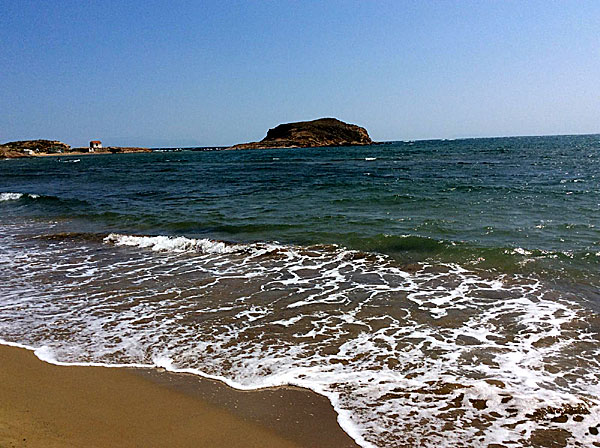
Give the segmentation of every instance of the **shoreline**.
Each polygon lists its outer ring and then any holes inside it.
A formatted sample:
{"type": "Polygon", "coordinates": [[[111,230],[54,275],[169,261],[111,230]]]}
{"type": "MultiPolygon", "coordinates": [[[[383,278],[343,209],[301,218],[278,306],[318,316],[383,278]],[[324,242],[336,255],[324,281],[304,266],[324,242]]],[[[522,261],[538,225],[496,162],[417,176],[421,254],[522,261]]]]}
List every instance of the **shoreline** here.
{"type": "Polygon", "coordinates": [[[327,398],[309,390],[290,386],[248,391],[234,389],[222,382],[184,373],[175,373],[156,368],[77,366],[56,365],[42,361],[30,350],[15,345],[0,345],[0,446],[86,446],[95,447],[114,446],[131,447],[135,446],[288,447],[359,447],[337,424],[337,415],[327,398]]]}
{"type": "Polygon", "coordinates": [[[69,156],[106,155],[126,154],[141,153],[150,153],[153,151],[149,149],[147,150],[132,150],[128,151],[126,150],[113,153],[114,152],[106,151],[82,152],[55,153],[42,153],[31,155],[32,158],[38,157],[42,157],[65,156],[63,157],[69,156]]]}
{"type": "Polygon", "coordinates": [[[43,153],[31,155],[32,158],[41,157],[58,157],[65,156],[63,157],[72,156],[81,156],[111,154],[113,154],[109,152],[71,152],[67,153],[43,153]]]}
{"type": "Polygon", "coordinates": [[[143,153],[147,154],[153,152],[153,150],[148,149],[146,150],[126,150],[115,152],[105,151],[85,152],[81,152],[75,151],[63,153],[37,153],[33,154],[15,153],[8,156],[2,157],[0,153],[0,159],[4,159],[8,160],[13,159],[29,159],[49,157],[58,157],[81,156],[104,155],[132,154],[143,153]]]}

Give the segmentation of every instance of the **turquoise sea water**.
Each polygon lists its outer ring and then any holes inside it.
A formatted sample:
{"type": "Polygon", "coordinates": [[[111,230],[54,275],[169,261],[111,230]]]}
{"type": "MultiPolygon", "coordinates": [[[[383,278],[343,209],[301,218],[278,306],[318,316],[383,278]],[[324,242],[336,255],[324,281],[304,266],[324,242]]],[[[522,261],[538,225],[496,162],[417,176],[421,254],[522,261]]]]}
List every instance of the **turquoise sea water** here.
{"type": "Polygon", "coordinates": [[[563,446],[587,446],[597,442],[600,338],[600,135],[395,142],[367,147],[193,152],[55,157],[0,161],[0,259],[5,280],[0,287],[0,340],[41,349],[45,356],[63,362],[158,365],[219,377],[239,388],[296,383],[329,396],[340,416],[340,424],[363,446],[432,446],[444,441],[452,446],[542,446],[557,438],[563,446]]]}

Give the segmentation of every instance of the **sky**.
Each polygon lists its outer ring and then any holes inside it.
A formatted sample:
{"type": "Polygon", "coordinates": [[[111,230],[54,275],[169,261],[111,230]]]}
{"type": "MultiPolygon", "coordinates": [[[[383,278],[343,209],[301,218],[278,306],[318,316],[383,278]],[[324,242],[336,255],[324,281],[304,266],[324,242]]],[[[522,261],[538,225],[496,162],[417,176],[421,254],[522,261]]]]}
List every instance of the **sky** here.
{"type": "Polygon", "coordinates": [[[90,139],[102,140],[105,145],[170,146],[226,145],[263,139],[267,130],[280,123],[329,117],[364,126],[377,141],[498,136],[600,133],[600,1],[512,1],[508,0],[450,1],[310,1],[173,1],[0,0],[0,142],[37,138],[58,139],[74,146],[87,145],[90,139]]]}

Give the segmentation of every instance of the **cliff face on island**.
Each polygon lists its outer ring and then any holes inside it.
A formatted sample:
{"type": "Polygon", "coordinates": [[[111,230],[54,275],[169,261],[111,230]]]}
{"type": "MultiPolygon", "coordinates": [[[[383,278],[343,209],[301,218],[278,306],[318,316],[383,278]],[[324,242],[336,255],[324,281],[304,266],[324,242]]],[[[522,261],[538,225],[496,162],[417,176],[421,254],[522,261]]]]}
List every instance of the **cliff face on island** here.
{"type": "Polygon", "coordinates": [[[345,123],[334,118],[322,118],[315,120],[282,124],[269,130],[266,137],[262,141],[234,145],[229,149],[256,149],[279,148],[295,148],[364,145],[369,145],[373,143],[366,130],[356,125],[345,123]]]}

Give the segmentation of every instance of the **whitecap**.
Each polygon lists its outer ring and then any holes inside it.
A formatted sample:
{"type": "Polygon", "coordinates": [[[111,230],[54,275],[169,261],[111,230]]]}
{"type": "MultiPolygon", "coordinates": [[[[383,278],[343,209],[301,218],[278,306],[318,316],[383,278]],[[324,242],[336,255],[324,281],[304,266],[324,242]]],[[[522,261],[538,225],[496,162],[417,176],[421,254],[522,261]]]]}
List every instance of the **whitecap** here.
{"type": "Polygon", "coordinates": [[[0,202],[6,201],[10,201],[19,200],[25,197],[27,197],[32,199],[36,199],[40,197],[39,195],[35,194],[28,194],[13,192],[2,192],[4,193],[0,193],[0,202]]]}
{"type": "Polygon", "coordinates": [[[118,246],[133,246],[143,248],[149,248],[154,251],[190,252],[213,253],[220,254],[238,252],[242,247],[238,245],[228,245],[224,242],[205,239],[193,239],[182,237],[154,236],[140,236],[116,234],[109,234],[103,241],[114,244],[118,246]]]}
{"type": "Polygon", "coordinates": [[[15,193],[8,192],[4,193],[0,193],[0,201],[4,201],[17,200],[21,199],[24,195],[25,194],[19,193],[15,193]]]}

